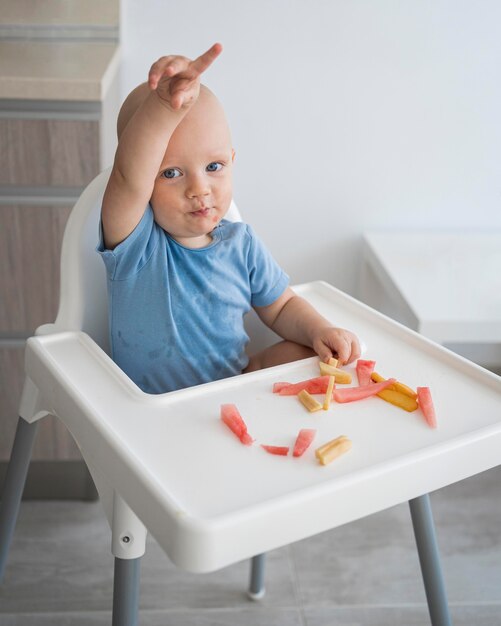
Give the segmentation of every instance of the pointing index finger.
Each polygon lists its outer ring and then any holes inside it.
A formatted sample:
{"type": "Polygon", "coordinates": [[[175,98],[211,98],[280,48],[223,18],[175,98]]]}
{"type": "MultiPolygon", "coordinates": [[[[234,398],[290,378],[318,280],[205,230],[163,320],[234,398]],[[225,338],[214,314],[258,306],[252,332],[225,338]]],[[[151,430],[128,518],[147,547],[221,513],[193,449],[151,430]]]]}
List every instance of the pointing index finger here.
{"type": "Polygon", "coordinates": [[[198,74],[203,73],[213,62],[219,55],[222,51],[223,47],[220,43],[215,43],[211,48],[194,60],[191,64],[191,68],[198,74]]]}

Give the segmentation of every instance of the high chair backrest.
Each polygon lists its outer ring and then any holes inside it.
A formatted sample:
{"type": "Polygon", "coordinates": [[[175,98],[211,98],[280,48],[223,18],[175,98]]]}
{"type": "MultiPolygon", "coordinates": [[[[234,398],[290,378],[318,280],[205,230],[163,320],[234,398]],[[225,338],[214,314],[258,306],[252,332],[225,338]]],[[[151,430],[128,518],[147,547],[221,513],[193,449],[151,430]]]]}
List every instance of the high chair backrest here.
{"type": "MultiPolygon", "coordinates": [[[[100,214],[102,200],[111,169],[109,168],[96,177],[85,189],[77,201],[70,215],[64,234],[61,256],[61,275],[59,308],[55,324],[57,331],[74,330],[82,330],[91,336],[105,351],[109,353],[108,326],[108,303],[105,265],[96,250],[98,241],[100,214]]],[[[242,221],[238,210],[233,202],[225,218],[233,221],[242,221]]]]}

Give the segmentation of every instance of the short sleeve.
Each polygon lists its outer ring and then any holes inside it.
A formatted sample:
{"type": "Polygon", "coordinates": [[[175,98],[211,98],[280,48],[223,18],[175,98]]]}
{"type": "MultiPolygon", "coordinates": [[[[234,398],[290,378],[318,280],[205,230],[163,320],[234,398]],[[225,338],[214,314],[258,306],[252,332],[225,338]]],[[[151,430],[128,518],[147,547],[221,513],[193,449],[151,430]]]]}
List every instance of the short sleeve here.
{"type": "Polygon", "coordinates": [[[248,254],[248,265],[251,293],[251,304],[258,307],[270,305],[280,297],[287,287],[289,283],[289,277],[278,264],[260,239],[259,239],[250,226],[247,226],[248,233],[251,241],[248,254]]]}
{"type": "Polygon", "coordinates": [[[112,250],[106,249],[101,222],[99,229],[99,241],[96,250],[101,256],[105,264],[109,278],[113,280],[124,280],[137,273],[147,263],[160,239],[158,231],[159,227],[154,220],[152,208],[149,204],[139,223],[128,237],[112,250]]]}

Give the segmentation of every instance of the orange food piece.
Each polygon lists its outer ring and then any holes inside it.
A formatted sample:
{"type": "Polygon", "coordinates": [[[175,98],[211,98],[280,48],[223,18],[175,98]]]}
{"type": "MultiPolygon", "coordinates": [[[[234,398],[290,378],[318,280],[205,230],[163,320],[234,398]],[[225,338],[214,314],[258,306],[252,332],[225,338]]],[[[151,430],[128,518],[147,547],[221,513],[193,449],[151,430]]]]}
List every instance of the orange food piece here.
{"type": "MultiPolygon", "coordinates": [[[[412,389],[406,385],[396,380],[389,389],[392,389],[399,392],[404,394],[412,398],[417,398],[417,393],[412,389]]],[[[377,383],[387,380],[376,372],[373,372],[371,375],[371,380],[377,383]]]]}
{"type": "Polygon", "coordinates": [[[415,398],[412,397],[394,389],[388,388],[378,393],[377,395],[384,400],[392,404],[409,412],[415,411],[418,407],[418,405],[415,398]]]}

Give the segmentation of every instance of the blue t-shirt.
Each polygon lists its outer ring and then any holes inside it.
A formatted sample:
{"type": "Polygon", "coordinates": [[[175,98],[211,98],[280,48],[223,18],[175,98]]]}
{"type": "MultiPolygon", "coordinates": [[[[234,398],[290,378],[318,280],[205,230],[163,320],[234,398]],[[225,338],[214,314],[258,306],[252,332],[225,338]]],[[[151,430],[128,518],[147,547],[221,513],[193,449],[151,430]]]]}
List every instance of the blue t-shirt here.
{"type": "Polygon", "coordinates": [[[224,220],[211,232],[212,242],[204,248],[190,249],[178,243],[154,221],[152,209],[149,205],[139,224],[127,239],[111,250],[105,249],[102,235],[97,249],[105,263],[108,277],[109,317],[112,359],[144,392],[158,394],[240,374],[249,361],[244,349],[249,339],[243,323],[244,315],[254,306],[271,305],[286,289],[289,279],[248,225],[224,220]]]}

